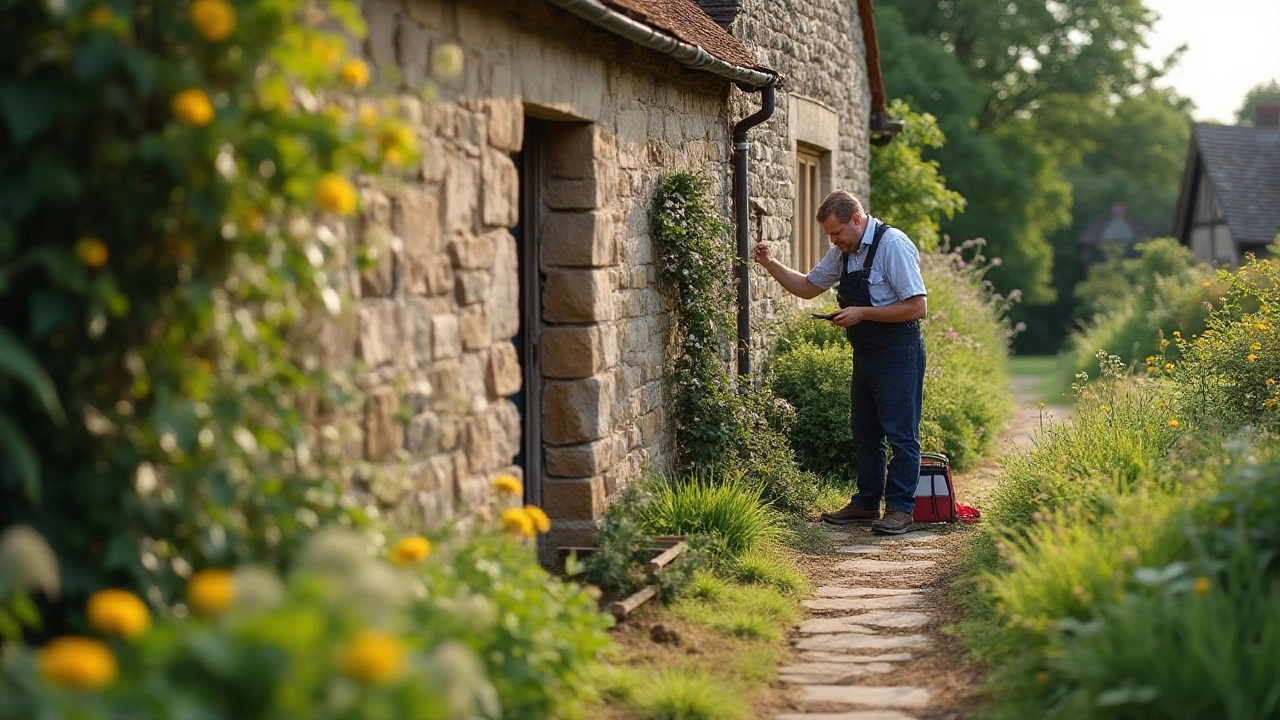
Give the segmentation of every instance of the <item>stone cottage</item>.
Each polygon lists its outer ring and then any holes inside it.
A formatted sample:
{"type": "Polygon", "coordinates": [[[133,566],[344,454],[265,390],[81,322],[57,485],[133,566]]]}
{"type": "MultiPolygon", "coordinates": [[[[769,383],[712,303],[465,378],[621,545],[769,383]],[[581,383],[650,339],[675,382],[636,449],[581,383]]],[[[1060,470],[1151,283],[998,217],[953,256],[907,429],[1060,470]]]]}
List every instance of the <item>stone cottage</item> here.
{"type": "MultiPolygon", "coordinates": [[[[508,471],[524,477],[528,501],[542,505],[555,522],[550,545],[588,543],[610,496],[647,468],[663,469],[675,458],[669,389],[664,385],[672,323],[670,304],[658,286],[647,213],[658,181],[676,171],[696,171],[711,178],[726,216],[733,217],[733,127],[776,95],[776,109],[747,133],[749,166],[745,191],[776,254],[807,270],[827,246],[812,218],[820,198],[834,186],[868,194],[868,146],[875,132],[895,130],[884,116],[869,0],[708,1],[715,19],[692,0],[367,0],[366,55],[376,72],[394,68],[404,102],[419,114],[424,161],[418,178],[391,190],[367,190],[365,227],[388,230],[399,242],[353,284],[357,306],[347,340],[334,340],[361,369],[363,484],[396,519],[409,525],[434,524],[492,504],[491,478],[508,471]],[[437,88],[433,102],[421,102],[434,51],[448,42],[463,49],[461,77],[437,88]]],[[[761,271],[749,275],[751,324],[761,328],[782,298],[761,271]]],[[[756,336],[745,357],[759,359],[765,340],[756,336]]]]}

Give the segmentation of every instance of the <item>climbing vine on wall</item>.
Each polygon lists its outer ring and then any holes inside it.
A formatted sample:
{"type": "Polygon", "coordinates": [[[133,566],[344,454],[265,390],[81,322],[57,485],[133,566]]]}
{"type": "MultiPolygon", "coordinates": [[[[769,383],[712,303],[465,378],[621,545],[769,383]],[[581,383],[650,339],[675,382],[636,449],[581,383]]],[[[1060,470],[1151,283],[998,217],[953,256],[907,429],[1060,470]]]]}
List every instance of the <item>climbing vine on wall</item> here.
{"type": "Polygon", "coordinates": [[[682,467],[689,469],[710,469],[739,439],[736,391],[724,355],[732,338],[734,324],[731,273],[733,258],[727,236],[728,226],[711,205],[708,196],[708,180],[696,175],[678,172],[663,181],[656,192],[652,210],[652,227],[659,253],[659,277],[672,291],[676,308],[677,338],[670,384],[675,393],[677,443],[682,467]]]}

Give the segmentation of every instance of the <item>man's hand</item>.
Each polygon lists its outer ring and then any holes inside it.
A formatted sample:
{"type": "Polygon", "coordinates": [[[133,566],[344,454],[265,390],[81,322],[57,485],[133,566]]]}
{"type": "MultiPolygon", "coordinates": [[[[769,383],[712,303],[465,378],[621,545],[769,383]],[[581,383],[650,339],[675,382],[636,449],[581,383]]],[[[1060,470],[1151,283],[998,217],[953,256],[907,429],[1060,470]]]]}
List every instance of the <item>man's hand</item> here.
{"type": "Polygon", "coordinates": [[[754,261],[763,267],[767,268],[772,259],[768,245],[764,241],[756,244],[754,251],[754,261]]]}
{"type": "Polygon", "coordinates": [[[840,327],[850,327],[857,324],[863,320],[864,311],[868,308],[857,306],[851,306],[842,309],[835,313],[831,320],[832,323],[840,327]]]}

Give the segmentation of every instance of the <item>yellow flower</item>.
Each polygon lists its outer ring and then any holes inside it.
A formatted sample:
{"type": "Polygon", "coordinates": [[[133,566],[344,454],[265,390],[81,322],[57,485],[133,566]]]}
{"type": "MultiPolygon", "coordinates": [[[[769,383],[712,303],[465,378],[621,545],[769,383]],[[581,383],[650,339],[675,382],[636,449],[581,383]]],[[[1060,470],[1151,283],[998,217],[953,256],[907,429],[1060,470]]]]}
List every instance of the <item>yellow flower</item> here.
{"type": "Polygon", "coordinates": [[[505,494],[518,495],[522,494],[522,486],[519,480],[515,476],[508,474],[503,474],[495,478],[492,484],[494,489],[501,494],[505,494]]]}
{"type": "Polygon", "coordinates": [[[91,25],[98,28],[104,27],[110,23],[114,16],[111,10],[108,6],[102,5],[91,10],[88,16],[88,20],[91,25]]]}
{"type": "Polygon", "coordinates": [[[1196,594],[1201,595],[1205,594],[1210,590],[1211,586],[1210,580],[1207,577],[1201,576],[1194,581],[1193,588],[1196,594]]]}
{"type": "Polygon", "coordinates": [[[213,106],[208,96],[204,91],[192,88],[179,92],[172,100],[172,111],[177,119],[186,124],[198,126],[203,126],[212,121],[215,113],[213,106]]]}
{"type": "Polygon", "coordinates": [[[1180,425],[1179,421],[1175,418],[1168,419],[1167,425],[1172,428],[1176,428],[1180,425]]]}
{"type": "Polygon", "coordinates": [[[525,537],[533,537],[536,533],[536,529],[534,521],[524,509],[518,508],[512,508],[504,512],[502,518],[502,525],[508,532],[525,537]]]}
{"type": "Polygon", "coordinates": [[[187,596],[191,605],[197,612],[208,615],[216,614],[230,607],[235,598],[236,590],[234,577],[231,572],[219,569],[207,569],[196,573],[187,586],[187,596]]]}
{"type": "Polygon", "coordinates": [[[1211,283],[1211,282],[1206,280],[1202,282],[1202,287],[1206,288],[1210,287],[1211,283]]]}
{"type": "Polygon", "coordinates": [[[1253,330],[1259,331],[1263,331],[1269,328],[1265,323],[1258,323],[1253,326],[1253,330]]]}
{"type": "Polygon", "coordinates": [[[1249,348],[1254,351],[1258,351],[1262,348],[1261,347],[1260,343],[1253,343],[1249,348]]]}
{"type": "Polygon", "coordinates": [[[1045,407],[1045,403],[1041,401],[1036,403],[1038,408],[1042,408],[1045,407]]]}
{"type": "Polygon", "coordinates": [[[1174,368],[1174,364],[1170,362],[1169,362],[1165,364],[1164,369],[1167,372],[1171,372],[1174,368]]]}
{"type": "Polygon", "coordinates": [[[237,16],[234,6],[226,0],[195,0],[190,7],[190,19],[198,34],[206,40],[212,42],[218,42],[225,39],[231,35],[236,25],[237,16]]]}
{"type": "Polygon", "coordinates": [[[129,638],[137,637],[150,626],[150,616],[148,608],[140,598],[124,590],[108,589],[93,594],[87,602],[86,613],[89,625],[99,632],[129,638]]]}
{"type": "Polygon", "coordinates": [[[1180,331],[1175,330],[1172,334],[1175,339],[1181,339],[1181,336],[1180,331]]]}
{"type": "Polygon", "coordinates": [[[344,674],[363,683],[380,684],[395,680],[402,671],[405,659],[406,651],[400,640],[394,636],[384,633],[366,630],[356,634],[344,648],[340,661],[340,670],[344,674]]]}
{"type": "Polygon", "coordinates": [[[1269,387],[1275,384],[1275,382],[1276,382],[1274,378],[1267,378],[1265,382],[1265,385],[1269,387]]]}
{"type": "Polygon", "coordinates": [[[1265,404],[1267,410],[1275,410],[1280,401],[1273,397],[1268,399],[1265,404]]]}
{"type": "Polygon", "coordinates": [[[87,267],[94,268],[102,267],[107,262],[109,255],[108,249],[104,242],[95,236],[85,236],[78,239],[74,245],[74,252],[78,260],[87,267]]]}
{"type": "Polygon", "coordinates": [[[116,677],[118,670],[117,662],[107,646],[99,640],[77,636],[62,636],[51,641],[38,651],[37,659],[41,675],[49,684],[80,690],[94,690],[110,684],[116,677]]]}
{"type": "Polygon", "coordinates": [[[430,553],[430,543],[426,538],[419,536],[414,536],[401,539],[391,551],[389,555],[390,562],[401,567],[419,563],[426,559],[430,553]]]}
{"type": "Polygon", "coordinates": [[[1249,362],[1254,362],[1256,361],[1258,356],[1254,353],[1250,353],[1245,359],[1249,362]]]}
{"type": "Polygon", "coordinates": [[[316,203],[319,207],[328,212],[339,215],[349,215],[355,212],[356,206],[356,191],[350,182],[344,177],[335,173],[329,173],[320,178],[316,185],[315,194],[316,203]]]}
{"type": "Polygon", "coordinates": [[[372,105],[365,105],[359,109],[358,117],[360,124],[366,127],[372,127],[378,122],[379,116],[377,111],[372,105]]]}
{"type": "Polygon", "coordinates": [[[370,74],[368,66],[361,59],[351,59],[342,66],[339,72],[340,77],[343,82],[354,87],[363,87],[368,84],[370,74]]]}
{"type": "Polygon", "coordinates": [[[1154,356],[1149,356],[1145,359],[1145,363],[1149,365],[1154,363],[1155,360],[1154,356]]]}
{"type": "Polygon", "coordinates": [[[525,513],[529,516],[538,533],[548,533],[551,527],[551,521],[544,511],[540,507],[533,505],[526,505],[524,508],[525,513]]]}

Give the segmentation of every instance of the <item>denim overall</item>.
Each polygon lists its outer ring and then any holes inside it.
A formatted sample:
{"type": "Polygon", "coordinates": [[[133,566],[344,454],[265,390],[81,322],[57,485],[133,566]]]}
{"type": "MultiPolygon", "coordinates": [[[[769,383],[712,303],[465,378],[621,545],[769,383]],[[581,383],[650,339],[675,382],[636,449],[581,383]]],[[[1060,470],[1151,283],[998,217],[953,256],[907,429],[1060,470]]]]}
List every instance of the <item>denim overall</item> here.
{"type": "MultiPolygon", "coordinates": [[[[918,321],[895,323],[864,320],[845,330],[854,351],[851,390],[851,431],[857,450],[858,469],[857,492],[852,499],[857,507],[878,510],[882,495],[887,506],[909,514],[913,512],[920,460],[919,430],[925,363],[925,352],[918,321]],[[893,452],[886,477],[886,439],[893,452]]],[[[862,269],[848,271],[848,253],[842,255],[838,295],[840,307],[871,307],[870,274],[882,238],[890,226],[882,221],[875,231],[862,269]]]]}

